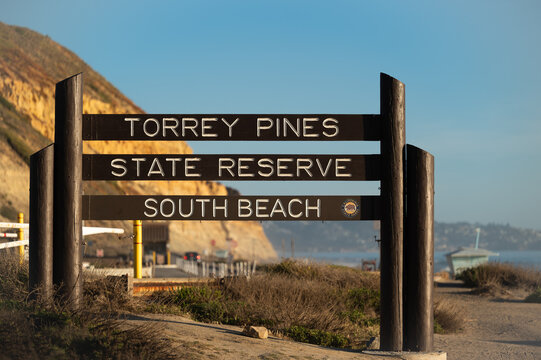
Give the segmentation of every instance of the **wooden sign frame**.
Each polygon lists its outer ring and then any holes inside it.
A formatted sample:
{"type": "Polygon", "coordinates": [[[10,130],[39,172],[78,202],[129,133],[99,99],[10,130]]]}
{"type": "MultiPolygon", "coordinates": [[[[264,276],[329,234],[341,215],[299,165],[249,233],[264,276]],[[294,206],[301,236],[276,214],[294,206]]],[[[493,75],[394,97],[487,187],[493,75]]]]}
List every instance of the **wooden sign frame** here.
{"type": "MultiPolygon", "coordinates": [[[[274,220],[272,216],[258,216],[268,214],[269,206],[286,221],[303,218],[298,204],[304,201],[320,201],[319,205],[305,205],[307,216],[301,220],[349,220],[381,219],[381,306],[380,337],[381,349],[398,351],[403,348],[430,351],[432,346],[431,281],[419,281],[422,292],[407,292],[409,319],[413,319],[408,328],[413,334],[403,346],[402,279],[431,279],[432,268],[422,266],[433,262],[433,247],[425,245],[433,241],[433,157],[422,150],[411,148],[414,165],[408,167],[408,189],[418,193],[408,195],[408,204],[418,219],[405,218],[405,88],[403,83],[383,73],[380,77],[380,114],[357,115],[353,114],[132,114],[123,115],[82,114],[82,73],[57,83],[56,90],[54,165],[54,201],[48,189],[49,185],[32,178],[32,199],[44,199],[45,205],[31,200],[31,229],[53,233],[37,236],[31,232],[31,246],[42,251],[33,241],[54,241],[53,262],[53,283],[59,287],[58,295],[75,308],[79,307],[82,293],[81,272],[82,219],[122,219],[141,216],[140,203],[150,202],[150,209],[158,209],[161,218],[174,218],[167,208],[181,199],[205,203],[222,200],[212,209],[219,212],[224,200],[232,203],[231,214],[237,214],[236,220],[274,220]],[[194,155],[204,160],[199,180],[242,180],[242,176],[217,176],[215,163],[226,156],[237,162],[246,157],[257,163],[262,159],[273,159],[276,164],[279,158],[304,159],[302,170],[289,180],[341,180],[343,174],[350,174],[349,180],[381,180],[381,196],[256,196],[252,197],[142,196],[82,196],[83,173],[85,180],[111,180],[111,158],[121,158],[115,165],[126,164],[126,180],[141,180],[128,165],[131,155],[82,155],[83,140],[209,141],[380,141],[380,155],[340,155],[352,159],[353,166],[335,169],[334,176],[307,176],[306,164],[318,157],[336,161],[339,155],[194,155]],[[403,274],[403,243],[406,221],[408,225],[408,239],[422,239],[416,246],[421,250],[423,258],[410,251],[409,274],[403,274]],[[254,216],[241,216],[239,201],[251,202],[254,216]],[[53,219],[54,227],[49,226],[40,219],[53,219]],[[414,296],[421,296],[424,300],[416,306],[414,296]],[[315,218],[311,215],[316,207],[320,213],[315,218]],[[109,161],[109,174],[105,165],[109,161]]],[[[254,174],[256,180],[283,180],[284,176],[266,176],[247,164],[241,165],[240,172],[254,174]]],[[[34,160],[32,174],[44,173],[44,168],[53,164],[34,160]]],[[[190,176],[162,175],[158,170],[160,180],[192,180],[190,176]]],[[[167,161],[166,155],[142,155],[167,161]]],[[[200,213],[199,220],[220,220],[218,216],[207,218],[200,213]]],[[[42,271],[46,268],[30,272],[32,278],[42,271]]],[[[187,159],[187,155],[174,155],[181,161],[187,159]]],[[[228,214],[222,220],[232,220],[228,214]]],[[[178,217],[193,220],[198,217],[178,217]]]]}

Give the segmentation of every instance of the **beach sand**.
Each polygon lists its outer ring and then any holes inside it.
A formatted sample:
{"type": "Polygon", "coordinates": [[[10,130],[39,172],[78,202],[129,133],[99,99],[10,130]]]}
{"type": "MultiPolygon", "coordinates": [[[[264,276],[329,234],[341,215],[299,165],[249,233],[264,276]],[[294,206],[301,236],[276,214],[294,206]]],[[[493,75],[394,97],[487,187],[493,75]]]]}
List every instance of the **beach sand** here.
{"type": "Polygon", "coordinates": [[[464,330],[456,334],[436,335],[434,345],[435,349],[447,352],[449,360],[476,359],[509,359],[534,360],[541,359],[541,304],[524,303],[523,300],[527,293],[522,291],[504,293],[494,296],[472,295],[470,289],[462,287],[460,282],[451,282],[437,284],[436,293],[457,304],[466,312],[466,322],[464,330]]]}

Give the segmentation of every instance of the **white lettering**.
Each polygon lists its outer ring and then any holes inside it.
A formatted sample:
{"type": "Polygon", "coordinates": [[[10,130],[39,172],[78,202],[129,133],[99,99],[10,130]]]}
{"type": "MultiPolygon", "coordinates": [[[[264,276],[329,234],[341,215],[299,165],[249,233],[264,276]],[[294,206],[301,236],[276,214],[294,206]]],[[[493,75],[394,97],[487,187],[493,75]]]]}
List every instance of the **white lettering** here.
{"type": "Polygon", "coordinates": [[[321,202],[319,198],[317,200],[317,205],[313,206],[309,206],[309,199],[306,200],[306,213],[305,215],[308,219],[309,215],[309,211],[311,210],[315,210],[317,218],[320,218],[320,208],[321,202]]]}
{"type": "Polygon", "coordinates": [[[200,203],[201,205],[201,217],[205,218],[205,203],[210,203],[210,199],[196,199],[195,201],[200,203]]]}
{"type": "Polygon", "coordinates": [[[269,173],[265,173],[259,169],[258,174],[263,177],[269,177],[273,175],[274,173],[274,165],[272,159],[267,158],[263,158],[258,161],[258,165],[259,167],[269,169],[269,173]]]}
{"type": "Polygon", "coordinates": [[[190,209],[189,213],[183,213],[182,204],[182,199],[179,199],[179,215],[185,218],[191,217],[194,211],[194,203],[193,199],[190,199],[190,209]]]}
{"type": "Polygon", "coordinates": [[[194,170],[196,168],[195,165],[190,165],[191,162],[198,162],[202,159],[200,158],[186,158],[185,161],[185,176],[188,177],[201,177],[201,174],[199,173],[190,173],[190,170],[194,170]]]}
{"type": "Polygon", "coordinates": [[[174,118],[163,118],[163,121],[162,119],[163,125],[162,134],[165,139],[167,131],[167,129],[170,129],[177,138],[179,135],[176,129],[179,125],[179,123],[178,119],[174,118]],[[167,125],[167,122],[170,121],[174,122],[174,125],[167,125]]]}
{"type": "Polygon", "coordinates": [[[238,199],[238,217],[241,218],[245,217],[249,217],[251,216],[253,212],[251,206],[251,200],[247,199],[238,199]],[[248,210],[248,213],[243,213],[243,210],[248,210]]]}
{"type": "Polygon", "coordinates": [[[126,164],[126,160],[118,158],[117,159],[113,159],[111,162],[111,166],[116,169],[122,169],[122,171],[121,173],[117,173],[113,171],[111,171],[112,175],[119,177],[125,176],[127,172],[127,168],[124,165],[126,164]]]}
{"type": "Polygon", "coordinates": [[[140,175],[140,162],[145,162],[146,160],[146,158],[131,158],[133,159],[131,160],[136,162],[136,176],[139,177],[140,175]]]}
{"type": "Polygon", "coordinates": [[[208,130],[212,130],[212,126],[207,124],[207,122],[216,122],[217,120],[217,118],[202,118],[201,123],[202,123],[201,136],[204,137],[215,137],[219,136],[215,133],[210,133],[206,131],[208,130]]]}
{"type": "Polygon", "coordinates": [[[287,165],[283,165],[283,163],[290,162],[294,161],[293,160],[292,158],[278,158],[277,163],[277,176],[282,177],[293,177],[293,174],[291,173],[287,173],[283,172],[283,171],[288,169],[287,165]]]}
{"type": "Polygon", "coordinates": [[[160,212],[162,216],[167,217],[172,217],[175,212],[175,205],[173,201],[171,199],[167,198],[165,199],[163,199],[160,204],[160,212]],[[171,210],[169,213],[165,213],[164,208],[166,203],[170,204],[171,210]]]}
{"type": "Polygon", "coordinates": [[[150,137],[154,137],[155,136],[159,133],[160,129],[160,126],[159,121],[153,118],[149,118],[145,120],[143,124],[143,130],[146,136],[150,137]],[[152,133],[148,131],[147,126],[150,123],[154,123],[156,128],[155,127],[155,131],[152,133]]]}
{"type": "Polygon", "coordinates": [[[230,174],[233,178],[235,176],[232,170],[230,169],[233,168],[235,165],[235,161],[231,158],[219,158],[219,167],[218,169],[219,177],[222,177],[222,169],[228,170],[230,174]],[[229,162],[229,165],[225,165],[224,162],[229,162]]]}
{"type": "Polygon", "coordinates": [[[186,135],[186,129],[191,130],[195,137],[199,137],[196,131],[196,129],[198,125],[198,120],[194,118],[183,118],[182,121],[182,136],[185,137],[186,135]],[[193,124],[187,124],[191,122],[193,124]]]}
{"type": "Polygon", "coordinates": [[[326,176],[330,168],[330,167],[332,160],[333,159],[329,159],[326,166],[325,170],[323,170],[322,165],[319,158],[316,158],[316,164],[317,164],[320,171],[324,178],[326,176]]]}
{"type": "Polygon", "coordinates": [[[241,177],[252,177],[256,176],[252,173],[246,173],[242,171],[245,170],[249,169],[249,166],[247,165],[243,165],[243,163],[248,162],[253,162],[254,160],[254,158],[239,158],[238,161],[238,176],[241,177]]]}
{"type": "Polygon", "coordinates": [[[334,137],[339,134],[339,127],[337,126],[338,122],[336,119],[332,118],[328,118],[323,121],[323,127],[326,129],[334,129],[334,132],[332,133],[327,133],[324,129],[323,134],[327,137],[334,137]]]}
{"type": "Polygon", "coordinates": [[[151,165],[150,169],[148,173],[148,177],[152,176],[150,175],[158,174],[162,176],[163,178],[165,175],[165,173],[164,173],[161,165],[157,158],[154,158],[154,159],[151,165]],[[154,167],[157,166],[158,170],[154,170],[154,167]]]}
{"type": "Polygon", "coordinates": [[[171,162],[171,173],[172,177],[175,177],[176,175],[176,162],[180,162],[182,160],[179,158],[167,158],[165,159],[167,162],[171,162]]]}
{"type": "Polygon", "coordinates": [[[315,127],[312,127],[314,126],[307,124],[311,122],[316,122],[320,119],[316,118],[303,118],[303,136],[306,137],[319,137],[319,134],[317,133],[309,133],[309,130],[311,130],[315,127]]]}
{"type": "Polygon", "coordinates": [[[222,118],[221,120],[228,126],[228,133],[229,137],[232,137],[232,128],[239,120],[239,118],[237,118],[232,124],[228,123],[226,119],[222,118]]]}
{"type": "Polygon", "coordinates": [[[256,126],[257,132],[257,137],[260,137],[261,135],[261,130],[267,130],[272,128],[273,124],[273,120],[269,118],[257,118],[257,128],[256,126]],[[267,125],[262,124],[266,121],[267,125]]]}
{"type": "Polygon", "coordinates": [[[256,199],[256,216],[257,218],[264,217],[269,217],[269,215],[267,214],[263,214],[260,212],[268,210],[267,209],[267,207],[263,204],[267,204],[269,200],[267,199],[256,199]]]}
{"type": "Polygon", "coordinates": [[[313,177],[313,176],[310,170],[309,169],[313,166],[313,162],[311,159],[307,158],[301,158],[297,159],[297,177],[299,177],[301,176],[300,172],[302,171],[300,170],[304,170],[308,176],[313,177]],[[307,163],[306,165],[302,165],[302,163],[307,163]]]}
{"type": "Polygon", "coordinates": [[[346,166],[341,166],[340,163],[343,162],[351,162],[351,159],[349,158],[337,158],[335,161],[335,171],[336,177],[352,177],[352,174],[350,173],[341,173],[340,170],[342,170],[346,169],[346,166]]]}
{"type": "Polygon", "coordinates": [[[130,136],[133,137],[134,135],[134,122],[139,121],[140,121],[140,118],[125,118],[124,121],[129,121],[130,123],[130,136]]]}
{"type": "Polygon", "coordinates": [[[283,136],[286,137],[287,137],[287,128],[290,128],[294,134],[298,137],[300,137],[300,120],[298,117],[296,120],[296,127],[293,127],[293,125],[287,118],[283,118],[284,123],[283,130],[283,136]]]}
{"type": "Polygon", "coordinates": [[[216,203],[216,199],[213,199],[213,217],[216,218],[217,216],[216,212],[218,211],[216,210],[223,210],[224,214],[224,217],[227,218],[228,216],[227,209],[228,211],[228,200],[226,199],[224,199],[224,205],[222,206],[218,206],[216,203]]]}
{"type": "Polygon", "coordinates": [[[153,213],[147,213],[147,211],[144,212],[144,215],[148,217],[155,217],[158,213],[158,211],[156,207],[152,207],[150,203],[153,202],[156,206],[157,204],[157,203],[156,199],[150,198],[145,200],[145,207],[154,211],[153,213]]]}
{"type": "Polygon", "coordinates": [[[273,207],[271,211],[270,217],[273,218],[275,213],[282,213],[283,217],[285,218],[287,217],[284,206],[283,205],[280,199],[278,198],[273,207]]]}
{"type": "Polygon", "coordinates": [[[302,216],[302,211],[296,214],[293,213],[292,209],[293,203],[298,203],[302,205],[302,201],[300,199],[296,198],[289,200],[288,208],[288,212],[290,216],[294,218],[298,218],[302,216]]]}

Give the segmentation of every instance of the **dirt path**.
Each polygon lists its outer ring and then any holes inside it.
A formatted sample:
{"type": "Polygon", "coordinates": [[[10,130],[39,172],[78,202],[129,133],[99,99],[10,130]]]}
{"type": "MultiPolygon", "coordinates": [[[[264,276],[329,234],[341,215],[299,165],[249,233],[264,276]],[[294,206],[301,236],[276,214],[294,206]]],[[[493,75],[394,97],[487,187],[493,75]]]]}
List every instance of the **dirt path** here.
{"type": "MultiPolygon", "coordinates": [[[[506,359],[536,360],[541,358],[541,304],[527,304],[516,298],[499,299],[469,294],[469,289],[447,284],[447,286],[437,288],[436,293],[457,304],[465,310],[467,321],[464,331],[458,334],[442,335],[435,335],[435,350],[447,352],[449,360],[506,359]]],[[[181,358],[190,359],[335,359],[390,359],[385,357],[362,354],[357,351],[338,349],[331,349],[318,346],[290,341],[272,336],[263,340],[255,339],[244,336],[240,327],[217,324],[199,323],[182,316],[170,315],[143,314],[129,316],[125,321],[130,326],[151,326],[168,338],[172,339],[181,358]]]]}
{"type": "Polygon", "coordinates": [[[367,355],[351,350],[325,348],[318,346],[290,341],[271,336],[267,339],[254,339],[243,335],[241,327],[216,324],[209,324],[196,322],[182,316],[146,314],[144,315],[132,315],[126,321],[131,325],[145,325],[155,326],[156,331],[161,331],[167,337],[173,340],[178,347],[176,351],[186,359],[218,359],[222,360],[253,359],[270,359],[274,360],[287,359],[338,359],[389,360],[389,357],[384,357],[367,355]]]}
{"type": "Polygon", "coordinates": [[[541,359],[541,304],[522,303],[521,297],[507,296],[503,299],[469,294],[469,290],[461,287],[447,285],[446,287],[437,287],[436,292],[443,295],[448,299],[457,303],[463,308],[466,314],[467,322],[464,331],[458,334],[444,335],[435,335],[435,349],[447,352],[449,360],[476,359],[509,359],[534,360],[541,359]]]}
{"type": "Polygon", "coordinates": [[[182,358],[191,359],[270,359],[276,360],[283,359],[358,359],[389,360],[389,357],[384,357],[361,354],[357,351],[340,349],[331,349],[309,344],[305,344],[286,340],[271,336],[267,339],[253,339],[242,334],[242,328],[228,325],[200,323],[181,316],[173,315],[164,315],[147,314],[143,315],[131,315],[126,320],[128,324],[139,326],[143,325],[155,327],[156,331],[161,331],[165,337],[171,338],[178,347],[177,351],[182,354],[182,358]]]}

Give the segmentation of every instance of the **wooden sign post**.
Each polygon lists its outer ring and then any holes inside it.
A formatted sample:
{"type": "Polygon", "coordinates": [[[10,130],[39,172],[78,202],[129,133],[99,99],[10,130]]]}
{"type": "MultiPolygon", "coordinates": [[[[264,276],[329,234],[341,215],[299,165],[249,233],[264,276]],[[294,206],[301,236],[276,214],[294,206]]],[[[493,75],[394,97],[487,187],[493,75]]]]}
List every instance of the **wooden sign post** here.
{"type": "Polygon", "coordinates": [[[382,74],[380,80],[380,103],[382,132],[381,143],[382,168],[381,185],[382,211],[381,224],[380,261],[381,273],[380,340],[381,348],[385,350],[402,350],[402,301],[403,251],[404,197],[404,174],[405,118],[405,85],[388,75],[382,74]]]}
{"type": "Polygon", "coordinates": [[[434,232],[433,228],[434,210],[434,157],[429,153],[411,145],[407,145],[407,202],[406,233],[404,245],[404,349],[410,351],[432,351],[433,345],[434,320],[433,311],[434,232]]]}
{"type": "Polygon", "coordinates": [[[40,296],[49,301],[53,291],[53,197],[54,192],[53,188],[54,184],[53,180],[54,162],[54,145],[51,144],[30,156],[30,210],[29,237],[29,291],[35,296],[40,296]],[[41,294],[35,294],[36,291],[41,291],[41,294]]]}
{"type": "Polygon", "coordinates": [[[55,109],[54,179],[54,208],[53,231],[53,282],[59,289],[58,293],[72,308],[77,309],[80,305],[82,294],[82,169],[82,102],[83,94],[82,90],[83,80],[82,73],[60,82],[56,84],[55,109]]]}

